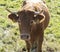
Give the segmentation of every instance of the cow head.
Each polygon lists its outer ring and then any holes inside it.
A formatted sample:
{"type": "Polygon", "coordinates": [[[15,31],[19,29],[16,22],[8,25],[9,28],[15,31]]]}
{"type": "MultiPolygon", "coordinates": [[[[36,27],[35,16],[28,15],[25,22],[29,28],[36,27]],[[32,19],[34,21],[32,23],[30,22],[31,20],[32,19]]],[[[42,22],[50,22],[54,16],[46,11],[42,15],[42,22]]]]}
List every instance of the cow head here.
{"type": "Polygon", "coordinates": [[[23,11],[13,12],[9,11],[12,13],[8,16],[12,21],[18,22],[20,30],[21,35],[21,39],[26,40],[30,40],[30,38],[31,32],[35,31],[37,26],[37,24],[39,24],[44,20],[44,16],[40,14],[44,11],[38,12],[26,10],[21,10],[23,11]]]}

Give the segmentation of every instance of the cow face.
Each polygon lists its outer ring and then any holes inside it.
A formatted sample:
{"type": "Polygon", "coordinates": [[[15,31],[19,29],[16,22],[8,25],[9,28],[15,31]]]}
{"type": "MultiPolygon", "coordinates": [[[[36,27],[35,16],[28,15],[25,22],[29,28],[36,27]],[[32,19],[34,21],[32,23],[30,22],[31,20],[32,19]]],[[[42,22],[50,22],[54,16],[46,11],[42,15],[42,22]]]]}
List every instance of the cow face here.
{"type": "Polygon", "coordinates": [[[18,18],[19,28],[20,26],[21,39],[27,40],[31,39],[30,38],[31,33],[37,29],[37,24],[41,23],[39,22],[45,17],[41,15],[36,15],[35,12],[31,11],[20,11],[19,13],[18,11],[19,20],[18,18]]]}

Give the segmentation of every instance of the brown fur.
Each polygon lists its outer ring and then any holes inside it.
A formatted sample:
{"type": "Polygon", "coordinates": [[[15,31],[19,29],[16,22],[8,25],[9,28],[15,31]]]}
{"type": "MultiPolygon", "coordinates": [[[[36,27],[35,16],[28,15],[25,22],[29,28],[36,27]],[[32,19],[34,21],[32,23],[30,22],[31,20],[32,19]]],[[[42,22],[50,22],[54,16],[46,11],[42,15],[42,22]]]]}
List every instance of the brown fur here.
{"type": "Polygon", "coordinates": [[[13,15],[15,14],[11,14],[10,13],[9,18],[15,21],[18,21],[20,30],[20,34],[21,33],[25,32],[23,33],[29,33],[31,38],[29,41],[26,41],[26,44],[28,52],[30,52],[30,49],[32,45],[33,45],[35,41],[39,43],[37,45],[38,49],[37,47],[37,52],[42,52],[42,46],[44,35],[44,31],[48,25],[50,17],[49,14],[48,9],[44,2],[42,3],[44,4],[40,3],[32,3],[32,6],[31,3],[26,3],[26,1],[24,1],[23,4],[22,10],[17,12],[18,16],[13,15]],[[42,12],[38,15],[34,16],[34,11],[37,11],[42,12]],[[43,10],[43,12],[40,11],[43,10]],[[42,21],[42,19],[43,19],[43,20],[42,21]],[[20,22],[20,20],[21,20],[21,21],[20,22]],[[30,23],[31,23],[31,24],[30,25],[30,23]]]}

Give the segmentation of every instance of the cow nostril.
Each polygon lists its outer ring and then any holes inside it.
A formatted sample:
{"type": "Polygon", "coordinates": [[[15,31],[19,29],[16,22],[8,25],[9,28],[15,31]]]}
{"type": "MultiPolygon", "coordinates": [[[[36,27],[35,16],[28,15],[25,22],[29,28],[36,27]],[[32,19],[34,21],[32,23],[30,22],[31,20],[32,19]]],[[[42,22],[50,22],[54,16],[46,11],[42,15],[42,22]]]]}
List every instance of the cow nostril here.
{"type": "Polygon", "coordinates": [[[27,39],[29,39],[29,36],[26,36],[27,39]]]}
{"type": "Polygon", "coordinates": [[[22,34],[21,37],[22,38],[23,38],[22,34]]]}

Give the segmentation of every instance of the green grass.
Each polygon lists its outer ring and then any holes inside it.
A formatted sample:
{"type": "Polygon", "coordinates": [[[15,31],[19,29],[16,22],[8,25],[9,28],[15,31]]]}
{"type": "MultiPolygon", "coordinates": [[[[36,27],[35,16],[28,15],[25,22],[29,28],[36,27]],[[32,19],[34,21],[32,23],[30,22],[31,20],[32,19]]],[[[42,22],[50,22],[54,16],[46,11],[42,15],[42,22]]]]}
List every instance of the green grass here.
{"type": "MultiPolygon", "coordinates": [[[[18,24],[17,23],[13,23],[9,18],[8,20],[8,15],[9,13],[4,9],[7,7],[12,11],[16,11],[21,9],[22,4],[22,0],[1,0],[0,3],[0,52],[19,52],[21,48],[25,47],[25,42],[20,39],[19,31],[18,24]]],[[[43,46],[43,51],[46,52],[50,52],[48,51],[53,52],[60,52],[60,0],[46,0],[46,3],[49,9],[50,14],[51,18],[50,16],[50,21],[49,25],[45,31],[44,41],[43,46]]]]}

